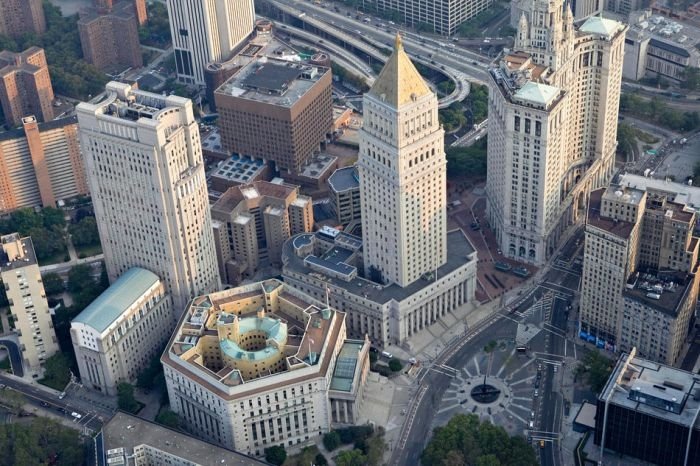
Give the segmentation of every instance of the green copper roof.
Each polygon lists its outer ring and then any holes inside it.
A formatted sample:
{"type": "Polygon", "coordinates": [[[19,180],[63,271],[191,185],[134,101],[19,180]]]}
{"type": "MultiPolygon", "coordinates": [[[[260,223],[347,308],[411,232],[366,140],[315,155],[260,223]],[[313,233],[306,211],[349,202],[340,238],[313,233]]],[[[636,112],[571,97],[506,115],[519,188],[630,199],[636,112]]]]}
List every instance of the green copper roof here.
{"type": "Polygon", "coordinates": [[[160,280],[153,272],[136,267],[130,269],[121,276],[106,290],[78,315],[71,322],[81,323],[94,329],[100,333],[104,331],[130,306],[134,303],[152,286],[160,280]]]}
{"type": "MultiPolygon", "coordinates": [[[[266,334],[268,340],[274,340],[280,348],[286,344],[287,336],[287,325],[278,320],[266,316],[262,318],[254,317],[243,318],[239,320],[240,335],[244,335],[252,331],[261,331],[266,334]]],[[[228,356],[235,359],[258,360],[263,360],[278,354],[280,350],[272,346],[268,346],[260,350],[254,351],[248,351],[243,349],[234,341],[228,339],[224,339],[220,341],[220,349],[228,356]]]]}

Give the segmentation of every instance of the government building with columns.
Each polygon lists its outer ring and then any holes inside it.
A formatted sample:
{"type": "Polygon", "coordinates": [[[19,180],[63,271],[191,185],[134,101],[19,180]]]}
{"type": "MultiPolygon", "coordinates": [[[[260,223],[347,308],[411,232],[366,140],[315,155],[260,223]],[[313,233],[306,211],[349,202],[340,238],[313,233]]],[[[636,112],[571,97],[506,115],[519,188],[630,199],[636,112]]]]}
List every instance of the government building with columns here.
{"type": "Polygon", "coordinates": [[[328,228],[313,234],[300,234],[288,240],[283,250],[283,274],[285,281],[318,298],[327,294],[331,303],[348,314],[348,333],[354,337],[368,336],[378,345],[400,344],[415,333],[428,327],[440,318],[473,300],[476,284],[476,251],[460,230],[446,232],[446,160],[444,150],[444,132],[438,120],[438,101],[404,51],[398,35],[394,50],[376,81],[363,100],[364,124],[359,136],[360,142],[358,169],[361,202],[362,238],[328,228]]]}
{"type": "Polygon", "coordinates": [[[607,186],[614,171],[617,125],[626,25],[598,16],[593,16],[576,26],[570,6],[563,7],[562,0],[547,2],[528,0],[519,20],[514,49],[501,58],[500,63],[489,70],[490,77],[487,173],[486,187],[488,220],[505,257],[537,265],[544,264],[565,237],[570,227],[582,223],[591,190],[607,186]]]}

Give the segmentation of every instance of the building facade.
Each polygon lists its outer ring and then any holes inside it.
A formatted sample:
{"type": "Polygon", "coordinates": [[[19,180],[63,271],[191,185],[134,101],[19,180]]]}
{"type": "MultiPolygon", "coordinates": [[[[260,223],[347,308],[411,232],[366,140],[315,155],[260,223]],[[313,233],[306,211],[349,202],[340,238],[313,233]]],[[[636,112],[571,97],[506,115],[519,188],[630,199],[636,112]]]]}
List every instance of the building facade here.
{"type": "Polygon", "coordinates": [[[137,377],[163,349],[173,330],[175,321],[171,299],[160,279],[150,271],[135,267],[126,272],[77,316],[72,320],[70,332],[82,384],[110,396],[117,396],[117,385],[122,382],[133,383],[137,377]]]}
{"type": "Polygon", "coordinates": [[[371,89],[363,98],[364,123],[359,135],[360,145],[358,167],[361,194],[365,273],[383,283],[395,283],[402,287],[408,286],[425,274],[433,271],[446,262],[446,160],[444,150],[444,131],[439,123],[437,98],[427,85],[403,50],[401,39],[397,36],[394,50],[371,89]]]}
{"type": "Polygon", "coordinates": [[[112,72],[122,71],[128,67],[139,68],[143,66],[143,60],[139,40],[138,28],[145,20],[145,0],[124,0],[113,3],[112,1],[96,0],[94,7],[81,8],[78,27],[83,55],[86,61],[103,71],[112,72]],[[144,13],[142,23],[140,12],[144,13]]]}
{"type": "Polygon", "coordinates": [[[155,273],[166,284],[166,290],[172,297],[176,315],[183,311],[188,301],[197,294],[218,289],[220,282],[213,236],[199,130],[193,113],[191,101],[177,96],[164,96],[137,90],[126,84],[111,82],[106,85],[106,97],[98,103],[80,103],[77,109],[83,155],[107,270],[111,284],[131,267],[142,267],[155,273]]]}
{"type": "Polygon", "coordinates": [[[31,47],[20,53],[5,51],[0,52],[0,102],[7,123],[11,126],[21,126],[23,116],[33,115],[41,122],[47,122],[54,118],[53,105],[54,95],[44,50],[37,47],[31,47]]]}
{"type": "Polygon", "coordinates": [[[581,290],[579,336],[610,351],[630,351],[634,347],[640,356],[671,365],[677,364],[685,346],[691,320],[695,312],[700,278],[697,274],[699,239],[693,235],[696,218],[694,211],[661,195],[632,187],[613,185],[606,189],[592,192],[585,230],[585,246],[581,290]]]}
{"type": "Polygon", "coordinates": [[[70,117],[39,124],[34,116],[28,116],[22,119],[22,128],[0,134],[0,214],[5,214],[17,209],[36,206],[55,207],[58,201],[89,194],[79,142],[77,117],[70,117]]]}
{"type": "Polygon", "coordinates": [[[493,2],[489,0],[446,0],[442,1],[424,0],[374,0],[367,3],[379,11],[387,13],[397,13],[405,24],[416,27],[420,25],[431,28],[434,33],[445,35],[451,35],[456,32],[460,24],[474,17],[491,6],[493,2]]]}
{"type": "Polygon", "coordinates": [[[221,463],[225,466],[265,466],[269,464],[238,452],[226,449],[210,443],[196,439],[183,433],[123,412],[119,411],[103,425],[101,432],[94,438],[97,457],[97,464],[104,465],[163,466],[208,466],[221,463]]]}
{"type": "Polygon", "coordinates": [[[700,463],[700,428],[696,422],[700,408],[700,382],[695,374],[644,359],[633,350],[629,353],[621,354],[610,378],[598,397],[594,442],[600,449],[635,458],[647,464],[661,464],[671,466],[682,466],[700,463]]]}
{"type": "Polygon", "coordinates": [[[281,266],[282,246],[291,235],[312,231],[314,222],[312,201],[310,197],[300,195],[298,186],[257,181],[251,184],[229,188],[211,208],[211,214],[214,224],[214,234],[221,277],[227,284],[238,284],[243,277],[252,277],[259,269],[261,265],[281,266]]]}
{"type": "Polygon", "coordinates": [[[335,424],[353,424],[357,418],[369,364],[369,340],[345,340],[345,315],[276,280],[269,280],[195,298],[183,316],[161,359],[163,365],[171,408],[183,419],[191,434],[223,446],[256,456],[262,455],[266,447],[274,445],[291,446],[313,442],[335,424]]]}
{"type": "Polygon", "coordinates": [[[280,173],[298,173],[325,140],[333,122],[331,86],[332,81],[330,68],[268,57],[252,60],[215,91],[215,102],[220,115],[218,123],[220,130],[222,147],[227,151],[266,160],[280,173]]]}
{"type": "Polygon", "coordinates": [[[328,299],[332,306],[346,313],[348,333],[351,338],[362,338],[367,334],[374,345],[385,347],[392,344],[402,344],[410,337],[432,325],[449,313],[463,306],[472,305],[476,288],[476,252],[460,229],[447,233],[448,260],[435,270],[425,275],[407,287],[402,287],[394,283],[383,284],[364,276],[363,239],[326,226],[313,234],[303,234],[293,237],[285,243],[283,254],[283,276],[285,282],[319,300],[328,299]]]}
{"type": "Polygon", "coordinates": [[[595,15],[576,28],[570,7],[563,8],[561,0],[549,3],[534,2],[520,18],[514,49],[502,58],[499,65],[490,69],[487,191],[488,217],[501,250],[507,257],[538,265],[543,264],[554,251],[571,225],[582,223],[589,191],[608,184],[614,170],[618,109],[621,81],[624,41],[626,26],[595,15]]]}
{"type": "Polygon", "coordinates": [[[341,225],[346,226],[352,222],[361,220],[361,200],[359,174],[356,166],[338,168],[330,177],[328,181],[328,185],[330,189],[333,208],[336,215],[337,222],[341,225]]]}
{"type": "Polygon", "coordinates": [[[167,2],[171,33],[175,54],[177,75],[180,81],[188,84],[205,85],[204,71],[207,64],[214,61],[227,60],[233,52],[243,44],[253,31],[255,22],[254,1],[249,0],[172,0],[167,2]]]}
{"type": "MultiPolygon", "coordinates": [[[[582,21],[592,16],[601,14],[605,6],[605,0],[571,0],[567,2],[574,16],[574,22],[582,21]]],[[[517,28],[521,17],[524,12],[528,16],[530,11],[526,10],[532,6],[529,0],[516,0],[510,3],[510,24],[512,28],[517,28]]]]}
{"type": "Polygon", "coordinates": [[[24,368],[36,373],[40,370],[45,360],[56,353],[59,349],[36,257],[30,237],[21,238],[19,234],[14,233],[0,237],[1,248],[0,253],[0,274],[10,306],[10,313],[14,321],[16,334],[18,335],[24,368]]]}
{"type": "Polygon", "coordinates": [[[12,37],[18,37],[26,33],[42,34],[46,29],[46,23],[43,8],[42,0],[0,0],[0,35],[4,35],[12,37]]]}

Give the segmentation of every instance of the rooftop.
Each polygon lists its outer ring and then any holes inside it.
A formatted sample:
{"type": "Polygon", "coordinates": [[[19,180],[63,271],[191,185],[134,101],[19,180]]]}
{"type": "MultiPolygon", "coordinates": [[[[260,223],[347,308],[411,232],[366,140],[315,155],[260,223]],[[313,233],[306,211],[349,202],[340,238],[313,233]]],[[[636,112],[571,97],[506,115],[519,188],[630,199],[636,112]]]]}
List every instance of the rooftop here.
{"type": "Polygon", "coordinates": [[[193,437],[123,412],[119,411],[103,426],[100,436],[96,438],[96,444],[98,448],[98,465],[134,464],[124,458],[133,456],[135,448],[143,445],[147,445],[173,456],[189,461],[194,465],[209,466],[213,465],[234,466],[252,466],[269,464],[249,456],[211,444],[193,437]],[[125,459],[123,463],[117,462],[121,458],[125,459]],[[115,459],[111,463],[108,459],[115,459]]]}
{"type": "Polygon", "coordinates": [[[632,300],[643,304],[672,318],[676,318],[693,282],[692,275],[671,270],[670,272],[660,272],[656,275],[636,273],[628,279],[626,287],[623,291],[625,301],[632,300]]]}
{"type": "MultiPolygon", "coordinates": [[[[73,125],[77,125],[77,116],[73,115],[73,116],[66,117],[45,122],[38,122],[38,128],[40,132],[44,132],[63,127],[73,125]]],[[[22,127],[0,133],[0,141],[12,140],[26,137],[25,129],[22,127]]],[[[25,117],[24,120],[27,120],[30,117],[25,117]]]]}
{"type": "Polygon", "coordinates": [[[395,107],[411,102],[415,99],[432,94],[432,92],[404,50],[400,35],[396,34],[395,45],[393,52],[386,62],[380,74],[372,86],[368,93],[369,94],[395,107]]]}
{"type": "Polygon", "coordinates": [[[526,83],[514,93],[514,98],[534,104],[539,106],[548,107],[552,101],[558,97],[562,90],[556,87],[530,81],[526,83]]]}
{"type": "Polygon", "coordinates": [[[218,200],[211,209],[219,213],[230,214],[242,201],[249,201],[260,200],[266,197],[287,202],[290,197],[299,189],[295,186],[287,184],[281,184],[264,181],[257,181],[248,184],[230,187],[218,200]]]}
{"type": "Polygon", "coordinates": [[[228,159],[219,163],[218,167],[211,172],[209,176],[225,179],[225,180],[241,184],[246,184],[259,177],[266,167],[264,160],[241,155],[233,153],[228,159]]]}
{"type": "Polygon", "coordinates": [[[328,183],[332,191],[338,193],[354,189],[359,189],[359,175],[356,167],[353,166],[336,169],[333,174],[328,178],[328,183]]]}
{"type": "Polygon", "coordinates": [[[603,36],[609,39],[624,28],[624,25],[614,20],[595,15],[588,18],[579,28],[579,32],[595,34],[603,36]]]}
{"type": "Polygon", "coordinates": [[[327,68],[316,65],[304,64],[297,61],[267,57],[266,56],[255,58],[244,66],[216,90],[214,93],[249,100],[256,101],[283,107],[291,107],[298,101],[325,75],[331,71],[327,68]]]}
{"type": "Polygon", "coordinates": [[[330,350],[340,336],[344,314],[326,308],[323,304],[277,280],[272,279],[193,298],[161,360],[224,396],[235,396],[247,390],[260,390],[259,380],[269,385],[288,383],[296,377],[318,376],[328,370],[331,358],[330,350]],[[262,341],[259,337],[261,332],[266,335],[262,341]],[[246,338],[247,334],[254,334],[254,338],[246,338]],[[282,378],[276,377],[282,373],[286,375],[282,378]],[[227,391],[222,392],[222,387],[227,387],[227,391]],[[220,353],[215,359],[214,352],[220,353]]]}
{"type": "MultiPolygon", "coordinates": [[[[435,277],[429,274],[417,280],[405,288],[395,284],[383,285],[358,276],[348,280],[314,271],[306,263],[307,256],[303,254],[298,255],[295,249],[311,241],[320,240],[330,241],[326,238],[322,238],[323,234],[320,230],[314,234],[303,234],[290,238],[285,244],[283,250],[283,260],[285,268],[301,274],[317,273],[322,280],[343,289],[353,295],[359,295],[378,304],[384,304],[392,300],[400,302],[414,295],[435,281],[435,277]],[[314,235],[319,235],[318,239],[314,235]]],[[[476,260],[475,250],[461,230],[454,230],[447,233],[447,262],[437,269],[437,278],[442,277],[453,272],[472,260],[476,260]]],[[[345,249],[350,248],[343,243],[348,237],[360,239],[351,235],[343,233],[337,235],[335,246],[345,249]]]]}
{"type": "Polygon", "coordinates": [[[364,345],[364,341],[352,340],[346,340],[337,356],[335,368],[331,381],[330,389],[339,391],[352,392],[352,385],[355,375],[359,358],[359,353],[362,349],[364,345]]]}
{"type": "Polygon", "coordinates": [[[336,165],[337,157],[326,153],[318,153],[311,156],[299,170],[299,175],[310,178],[315,179],[319,178],[336,165]]]}
{"type": "Polygon", "coordinates": [[[28,266],[37,264],[37,260],[32,242],[30,237],[21,238],[18,233],[13,233],[0,237],[0,242],[3,246],[0,249],[0,272],[5,272],[22,268],[28,266]]]}
{"type": "Polygon", "coordinates": [[[696,211],[700,211],[700,187],[690,186],[686,184],[679,183],[631,174],[621,174],[617,181],[619,185],[636,188],[649,192],[666,193],[671,195],[670,200],[675,202],[692,208],[696,211]]]}
{"type": "MultiPolygon", "coordinates": [[[[700,409],[700,376],[669,366],[639,358],[623,353],[620,357],[605,387],[601,393],[599,399],[604,400],[612,393],[610,400],[612,404],[624,407],[633,411],[660,418],[680,425],[687,428],[693,424],[697,410],[700,409]],[[616,382],[622,390],[615,388],[616,382]]],[[[694,427],[696,431],[699,427],[696,423],[694,427]]]]}
{"type": "Polygon", "coordinates": [[[601,204],[603,194],[606,190],[604,187],[590,193],[590,198],[588,207],[587,224],[605,231],[622,239],[628,239],[634,228],[634,224],[629,222],[616,220],[606,217],[601,217],[601,204]]]}
{"type": "Polygon", "coordinates": [[[119,277],[116,281],[77,316],[73,319],[71,323],[81,323],[94,329],[98,332],[102,333],[128,309],[142,297],[145,292],[158,283],[160,279],[153,273],[145,269],[135,267],[130,269],[119,277]]]}

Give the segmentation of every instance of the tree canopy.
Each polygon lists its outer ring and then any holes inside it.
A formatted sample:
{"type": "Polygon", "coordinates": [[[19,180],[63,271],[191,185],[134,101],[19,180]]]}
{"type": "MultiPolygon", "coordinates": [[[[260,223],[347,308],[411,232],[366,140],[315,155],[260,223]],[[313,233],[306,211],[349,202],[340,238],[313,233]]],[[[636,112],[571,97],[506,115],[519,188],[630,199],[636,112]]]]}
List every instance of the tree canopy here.
{"type": "Polygon", "coordinates": [[[85,216],[75,224],[71,224],[68,229],[72,239],[73,244],[78,247],[95,245],[100,244],[100,240],[95,217],[91,216],[85,216]]]}
{"type": "Polygon", "coordinates": [[[517,436],[510,436],[502,427],[494,425],[488,422],[480,422],[478,416],[471,414],[460,414],[453,417],[446,426],[436,428],[430,441],[421,456],[422,465],[429,466],[480,465],[487,466],[535,466],[539,464],[533,449],[528,445],[524,438],[517,436]]]}
{"type": "Polygon", "coordinates": [[[700,114],[698,111],[688,112],[683,112],[670,107],[660,97],[653,97],[649,101],[635,94],[627,93],[623,93],[620,98],[620,111],[651,122],[672,130],[686,132],[695,130],[700,128],[700,114]]]}
{"type": "Polygon", "coordinates": [[[120,409],[130,413],[135,414],[139,411],[141,406],[134,396],[134,388],[130,383],[122,382],[117,385],[117,398],[119,410],[120,409]]]}
{"type": "Polygon", "coordinates": [[[287,455],[285,448],[277,445],[265,448],[265,460],[274,465],[282,465],[286,459],[287,455]]]}
{"type": "Polygon", "coordinates": [[[87,98],[89,94],[95,95],[102,91],[108,78],[99,70],[83,60],[82,51],[77,25],[78,15],[63,17],[58,8],[45,0],[43,4],[47,26],[47,31],[40,36],[33,34],[25,34],[19,38],[13,39],[6,36],[0,36],[0,50],[7,49],[17,53],[33,46],[38,46],[45,50],[53,87],[55,93],[83,100],[87,98]]]}
{"type": "Polygon", "coordinates": [[[38,212],[30,208],[20,209],[12,212],[8,218],[0,220],[0,234],[7,234],[17,232],[22,236],[31,236],[33,245],[39,262],[49,259],[66,250],[64,235],[65,220],[63,212],[58,209],[47,207],[38,212]]]}
{"type": "Polygon", "coordinates": [[[471,176],[481,178],[485,177],[487,172],[487,139],[485,135],[471,147],[447,147],[446,151],[447,165],[447,172],[449,176],[471,176]]]}
{"type": "Polygon", "coordinates": [[[48,418],[37,418],[28,423],[13,423],[0,425],[0,466],[52,464],[58,466],[75,466],[84,464],[84,452],[85,446],[80,438],[78,430],[67,428],[48,418]]]}
{"type": "Polygon", "coordinates": [[[587,383],[595,393],[599,393],[602,389],[607,381],[612,371],[612,361],[597,350],[590,350],[585,356],[581,363],[577,366],[576,370],[577,374],[585,374],[587,383]]]}
{"type": "Polygon", "coordinates": [[[40,383],[59,391],[63,391],[70,380],[71,361],[70,357],[62,352],[58,352],[45,360],[45,365],[44,378],[40,380],[40,383]]]}

